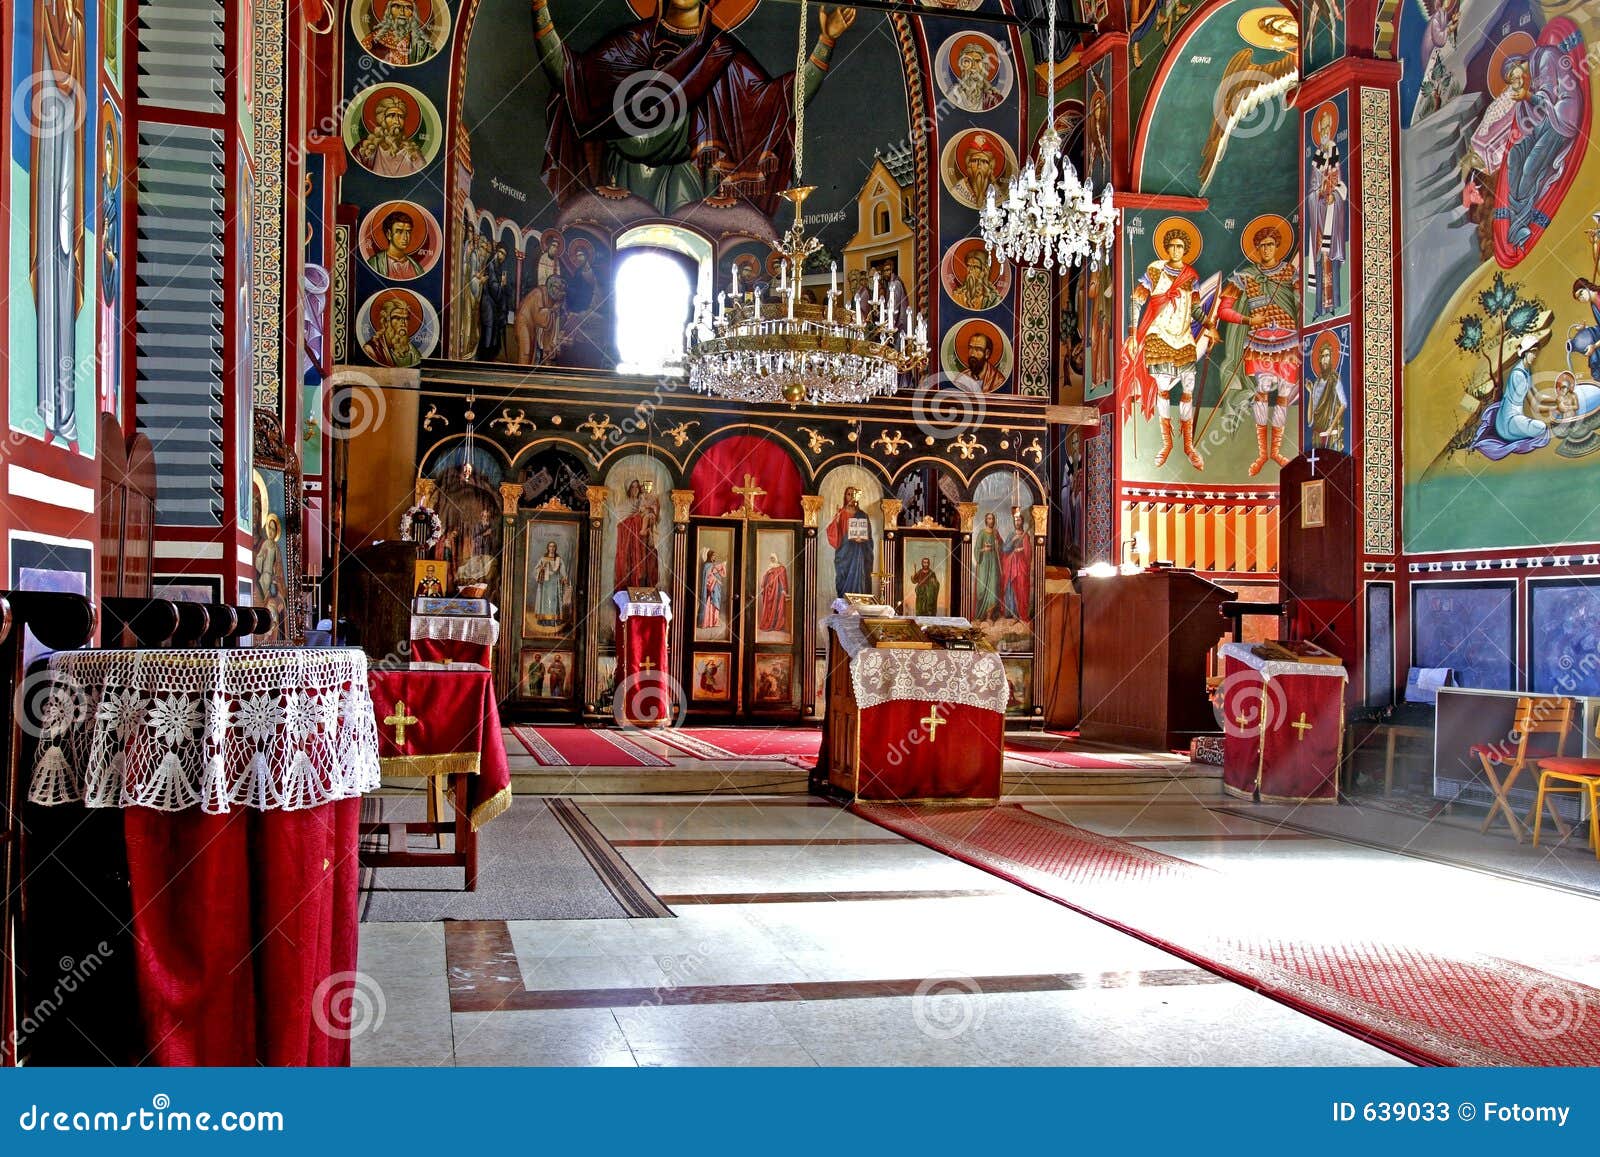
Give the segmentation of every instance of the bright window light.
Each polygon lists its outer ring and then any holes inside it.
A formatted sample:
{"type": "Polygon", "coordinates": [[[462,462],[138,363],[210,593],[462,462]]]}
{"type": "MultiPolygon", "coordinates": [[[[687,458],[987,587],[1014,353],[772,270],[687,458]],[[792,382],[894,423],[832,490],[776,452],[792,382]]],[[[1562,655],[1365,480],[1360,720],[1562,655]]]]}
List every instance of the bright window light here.
{"type": "Polygon", "coordinates": [[[641,251],[627,255],[618,266],[615,282],[616,343],[620,358],[618,372],[645,375],[682,372],[685,327],[689,320],[693,286],[681,263],[659,252],[641,251]]]}

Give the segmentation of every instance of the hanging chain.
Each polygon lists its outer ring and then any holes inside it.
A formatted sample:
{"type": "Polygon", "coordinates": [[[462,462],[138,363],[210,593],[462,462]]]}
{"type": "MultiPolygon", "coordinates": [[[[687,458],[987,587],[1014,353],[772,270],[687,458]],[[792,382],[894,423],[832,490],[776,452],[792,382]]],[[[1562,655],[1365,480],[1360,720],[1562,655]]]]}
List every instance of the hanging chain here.
{"type": "Polygon", "coordinates": [[[806,0],[802,0],[799,6],[798,41],[794,85],[795,115],[795,144],[794,185],[800,185],[803,171],[804,147],[804,71],[807,58],[807,14],[808,8],[806,0]]]}
{"type": "Polygon", "coordinates": [[[1047,115],[1051,115],[1053,125],[1053,114],[1055,83],[1055,61],[1056,9],[1056,0],[1048,0],[1047,9],[1048,28],[1047,33],[1048,57],[1047,62],[1049,73],[1046,82],[1049,87],[1050,96],[1047,102],[1047,115]]]}

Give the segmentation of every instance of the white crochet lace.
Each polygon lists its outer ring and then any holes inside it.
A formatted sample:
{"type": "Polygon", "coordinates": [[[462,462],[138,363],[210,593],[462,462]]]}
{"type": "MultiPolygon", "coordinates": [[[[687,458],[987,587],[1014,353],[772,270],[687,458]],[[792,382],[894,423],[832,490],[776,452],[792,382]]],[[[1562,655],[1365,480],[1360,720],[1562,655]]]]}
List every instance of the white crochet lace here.
{"type": "Polygon", "coordinates": [[[248,648],[233,650],[86,650],[54,653],[28,699],[40,705],[40,738],[28,799],[43,806],[82,801],[86,807],[146,807],[174,813],[197,805],[207,813],[226,813],[236,806],[265,810],[300,810],[359,796],[380,786],[377,734],[364,653],[352,648],[248,648]]]}
{"type": "MultiPolygon", "coordinates": [[[[877,649],[870,646],[857,615],[833,615],[823,620],[850,657],[852,683],[858,707],[863,710],[889,701],[908,700],[967,705],[1004,713],[1011,698],[1002,660],[996,652],[977,651],[877,649]]],[[[927,619],[918,621],[934,623],[944,620],[927,619]]]]}
{"type": "Polygon", "coordinates": [[[493,647],[498,642],[500,626],[497,620],[488,616],[457,616],[412,614],[409,637],[413,640],[456,641],[493,647]]]}

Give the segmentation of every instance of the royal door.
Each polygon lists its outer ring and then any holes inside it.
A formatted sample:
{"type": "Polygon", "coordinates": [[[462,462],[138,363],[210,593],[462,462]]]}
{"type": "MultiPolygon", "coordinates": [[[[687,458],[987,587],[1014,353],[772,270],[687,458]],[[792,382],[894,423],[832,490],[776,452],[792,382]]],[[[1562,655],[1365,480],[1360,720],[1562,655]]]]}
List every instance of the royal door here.
{"type": "Polygon", "coordinates": [[[691,523],[684,607],[691,617],[685,628],[681,672],[689,715],[703,719],[790,721],[798,719],[802,700],[801,629],[807,609],[802,573],[802,532],[800,522],[733,518],[701,518],[691,523]]]}

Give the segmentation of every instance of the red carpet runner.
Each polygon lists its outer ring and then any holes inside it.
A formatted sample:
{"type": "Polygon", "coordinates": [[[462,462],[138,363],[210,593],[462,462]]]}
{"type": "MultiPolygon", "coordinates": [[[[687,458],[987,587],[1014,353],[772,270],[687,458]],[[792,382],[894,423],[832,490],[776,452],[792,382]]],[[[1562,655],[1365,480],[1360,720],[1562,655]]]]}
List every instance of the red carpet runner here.
{"type": "Polygon", "coordinates": [[[785,761],[807,768],[815,765],[820,747],[821,733],[819,729],[785,728],[697,728],[662,730],[652,736],[664,743],[698,759],[714,761],[763,760],[785,761]]]}
{"type": "Polygon", "coordinates": [[[1600,1063],[1600,990],[1497,957],[1451,953],[1351,936],[1317,938],[1314,915],[1275,909],[1206,867],[1015,808],[940,808],[858,804],[853,809],[866,819],[1155,945],[1415,1062],[1454,1065],[1593,1066],[1600,1063]]]}
{"type": "Polygon", "coordinates": [[[672,767],[671,761],[644,748],[619,731],[572,726],[519,726],[509,728],[517,740],[540,765],[551,767],[672,767]]]}

